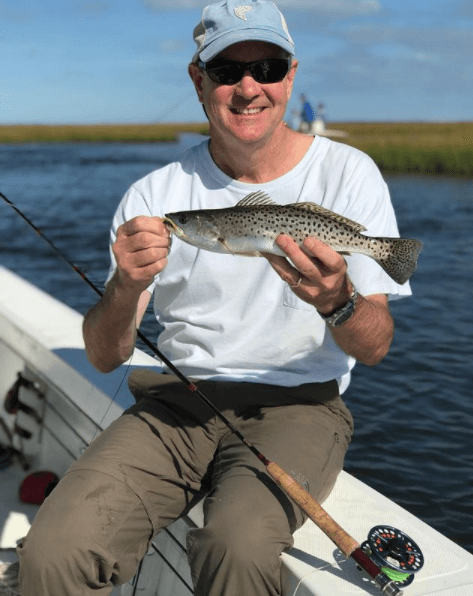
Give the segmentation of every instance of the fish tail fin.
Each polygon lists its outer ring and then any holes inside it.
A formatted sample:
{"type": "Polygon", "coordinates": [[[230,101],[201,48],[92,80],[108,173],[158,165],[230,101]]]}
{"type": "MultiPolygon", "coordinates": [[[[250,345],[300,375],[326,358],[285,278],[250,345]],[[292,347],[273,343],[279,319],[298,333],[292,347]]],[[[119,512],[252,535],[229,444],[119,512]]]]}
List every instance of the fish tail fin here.
{"type": "Polygon", "coordinates": [[[383,250],[384,255],[374,259],[392,279],[401,285],[407,282],[416,269],[418,257],[422,249],[423,245],[421,241],[413,239],[379,238],[384,248],[388,247],[388,250],[383,250]]]}

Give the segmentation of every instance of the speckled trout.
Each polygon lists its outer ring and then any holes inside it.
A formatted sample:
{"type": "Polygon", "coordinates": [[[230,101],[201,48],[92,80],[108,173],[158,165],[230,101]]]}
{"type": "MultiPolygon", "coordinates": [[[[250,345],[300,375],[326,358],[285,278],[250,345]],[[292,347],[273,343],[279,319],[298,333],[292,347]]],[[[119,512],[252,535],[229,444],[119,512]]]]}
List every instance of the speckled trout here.
{"type": "Polygon", "coordinates": [[[163,220],[170,230],[183,241],[196,247],[213,252],[250,256],[260,256],[263,252],[286,256],[276,244],[276,238],[281,234],[288,235],[301,246],[306,237],[316,237],[336,251],[343,254],[358,253],[364,254],[374,259],[394,281],[403,285],[415,271],[418,256],[422,248],[422,241],[411,239],[369,237],[362,234],[367,229],[362,225],[314,203],[307,202],[284,205],[277,204],[265,193],[260,191],[249,195],[230,208],[184,211],[166,214],[163,220]]]}

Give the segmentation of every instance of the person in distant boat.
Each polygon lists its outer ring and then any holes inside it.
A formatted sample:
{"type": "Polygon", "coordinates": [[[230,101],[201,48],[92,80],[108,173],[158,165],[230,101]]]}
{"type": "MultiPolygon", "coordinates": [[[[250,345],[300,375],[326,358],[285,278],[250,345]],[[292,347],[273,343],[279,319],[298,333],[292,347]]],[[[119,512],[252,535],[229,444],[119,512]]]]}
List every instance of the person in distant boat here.
{"type": "Polygon", "coordinates": [[[306,94],[301,94],[300,98],[302,106],[300,113],[300,118],[301,122],[299,131],[304,133],[311,134],[313,126],[315,119],[315,112],[311,104],[305,95],[306,94]]]}
{"type": "MultiPolygon", "coordinates": [[[[215,254],[172,239],[162,219],[165,213],[194,209],[231,207],[250,193],[262,190],[278,204],[313,201],[367,227],[367,235],[398,237],[397,225],[386,184],[370,158],[351,147],[291,130],[283,120],[298,66],[293,42],[283,16],[272,2],[224,0],[206,7],[193,35],[198,48],[187,70],[209,121],[210,138],[187,151],[180,159],[155,171],[132,185],[117,209],[111,232],[112,268],[103,298],[85,316],[83,331],[88,358],[99,371],[110,372],[132,356],[137,328],[152,297],[155,316],[164,329],[158,337],[159,349],[194,382],[258,449],[296,477],[318,501],[323,502],[334,486],[352,435],[354,421],[341,396],[346,391],[355,361],[375,366],[387,353],[394,333],[387,299],[410,294],[409,284],[397,285],[371,258],[358,254],[342,256],[312,236],[300,247],[286,234],[276,240],[286,257],[271,255],[261,258],[215,254]]],[[[281,594],[280,553],[291,548],[294,533],[305,521],[301,512],[268,477],[264,467],[228,429],[167,370],[136,372],[129,381],[138,402],[103,432],[70,468],[41,508],[19,549],[21,596],[66,596],[104,595],[133,576],[153,537],[204,497],[204,525],[189,532],[188,554],[196,596],[276,596],[281,594]]]]}

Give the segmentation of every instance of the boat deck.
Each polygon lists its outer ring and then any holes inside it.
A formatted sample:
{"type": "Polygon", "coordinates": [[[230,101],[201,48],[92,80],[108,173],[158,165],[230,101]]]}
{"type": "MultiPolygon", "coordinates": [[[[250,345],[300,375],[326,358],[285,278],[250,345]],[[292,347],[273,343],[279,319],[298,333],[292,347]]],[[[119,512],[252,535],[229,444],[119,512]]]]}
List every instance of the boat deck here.
{"type": "MultiPolygon", "coordinates": [[[[137,350],[130,367],[125,366],[110,375],[100,375],[87,363],[82,343],[80,315],[0,266],[0,360],[2,367],[0,378],[0,402],[20,371],[44,387],[47,401],[53,407],[46,411],[44,431],[42,435],[41,454],[35,464],[44,469],[53,444],[63,444],[52,466],[46,467],[60,475],[96,433],[118,416],[133,399],[122,379],[136,366],[155,367],[155,360],[137,350]],[[67,432],[68,426],[58,423],[64,418],[75,431],[67,432]]],[[[354,538],[363,542],[371,528],[380,524],[397,527],[413,538],[420,545],[425,557],[425,565],[405,592],[406,596],[471,596],[473,592],[473,556],[405,510],[343,471],[331,495],[324,504],[325,509],[354,538]]],[[[346,594],[378,594],[382,593],[357,569],[352,560],[346,560],[332,542],[309,520],[295,535],[295,547],[282,555],[282,576],[283,596],[330,596],[346,594]]],[[[178,521],[157,537],[152,548],[144,559],[137,587],[134,581],[114,591],[114,595],[128,596],[187,595],[191,592],[189,571],[184,547],[187,528],[202,524],[202,512],[199,504],[188,516],[178,521]],[[170,573],[165,558],[177,571],[170,573]]],[[[0,471],[0,561],[15,560],[14,548],[16,541],[24,535],[37,510],[37,506],[21,504],[18,498],[18,489],[27,472],[16,465],[0,471]]]]}

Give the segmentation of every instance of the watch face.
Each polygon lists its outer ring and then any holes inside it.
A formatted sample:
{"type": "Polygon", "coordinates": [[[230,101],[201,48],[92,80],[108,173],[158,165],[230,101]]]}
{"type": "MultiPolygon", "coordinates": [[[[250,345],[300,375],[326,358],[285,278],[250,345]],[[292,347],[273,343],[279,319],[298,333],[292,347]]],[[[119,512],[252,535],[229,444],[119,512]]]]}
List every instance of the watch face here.
{"type": "Polygon", "coordinates": [[[337,327],[341,325],[351,318],[354,313],[358,294],[355,289],[354,289],[351,297],[347,303],[332,315],[328,317],[324,317],[327,323],[333,327],[337,327]]]}
{"type": "Polygon", "coordinates": [[[350,319],[354,311],[353,306],[351,304],[351,308],[347,308],[347,310],[339,315],[336,319],[332,324],[335,328],[341,325],[345,322],[350,319]]]}

